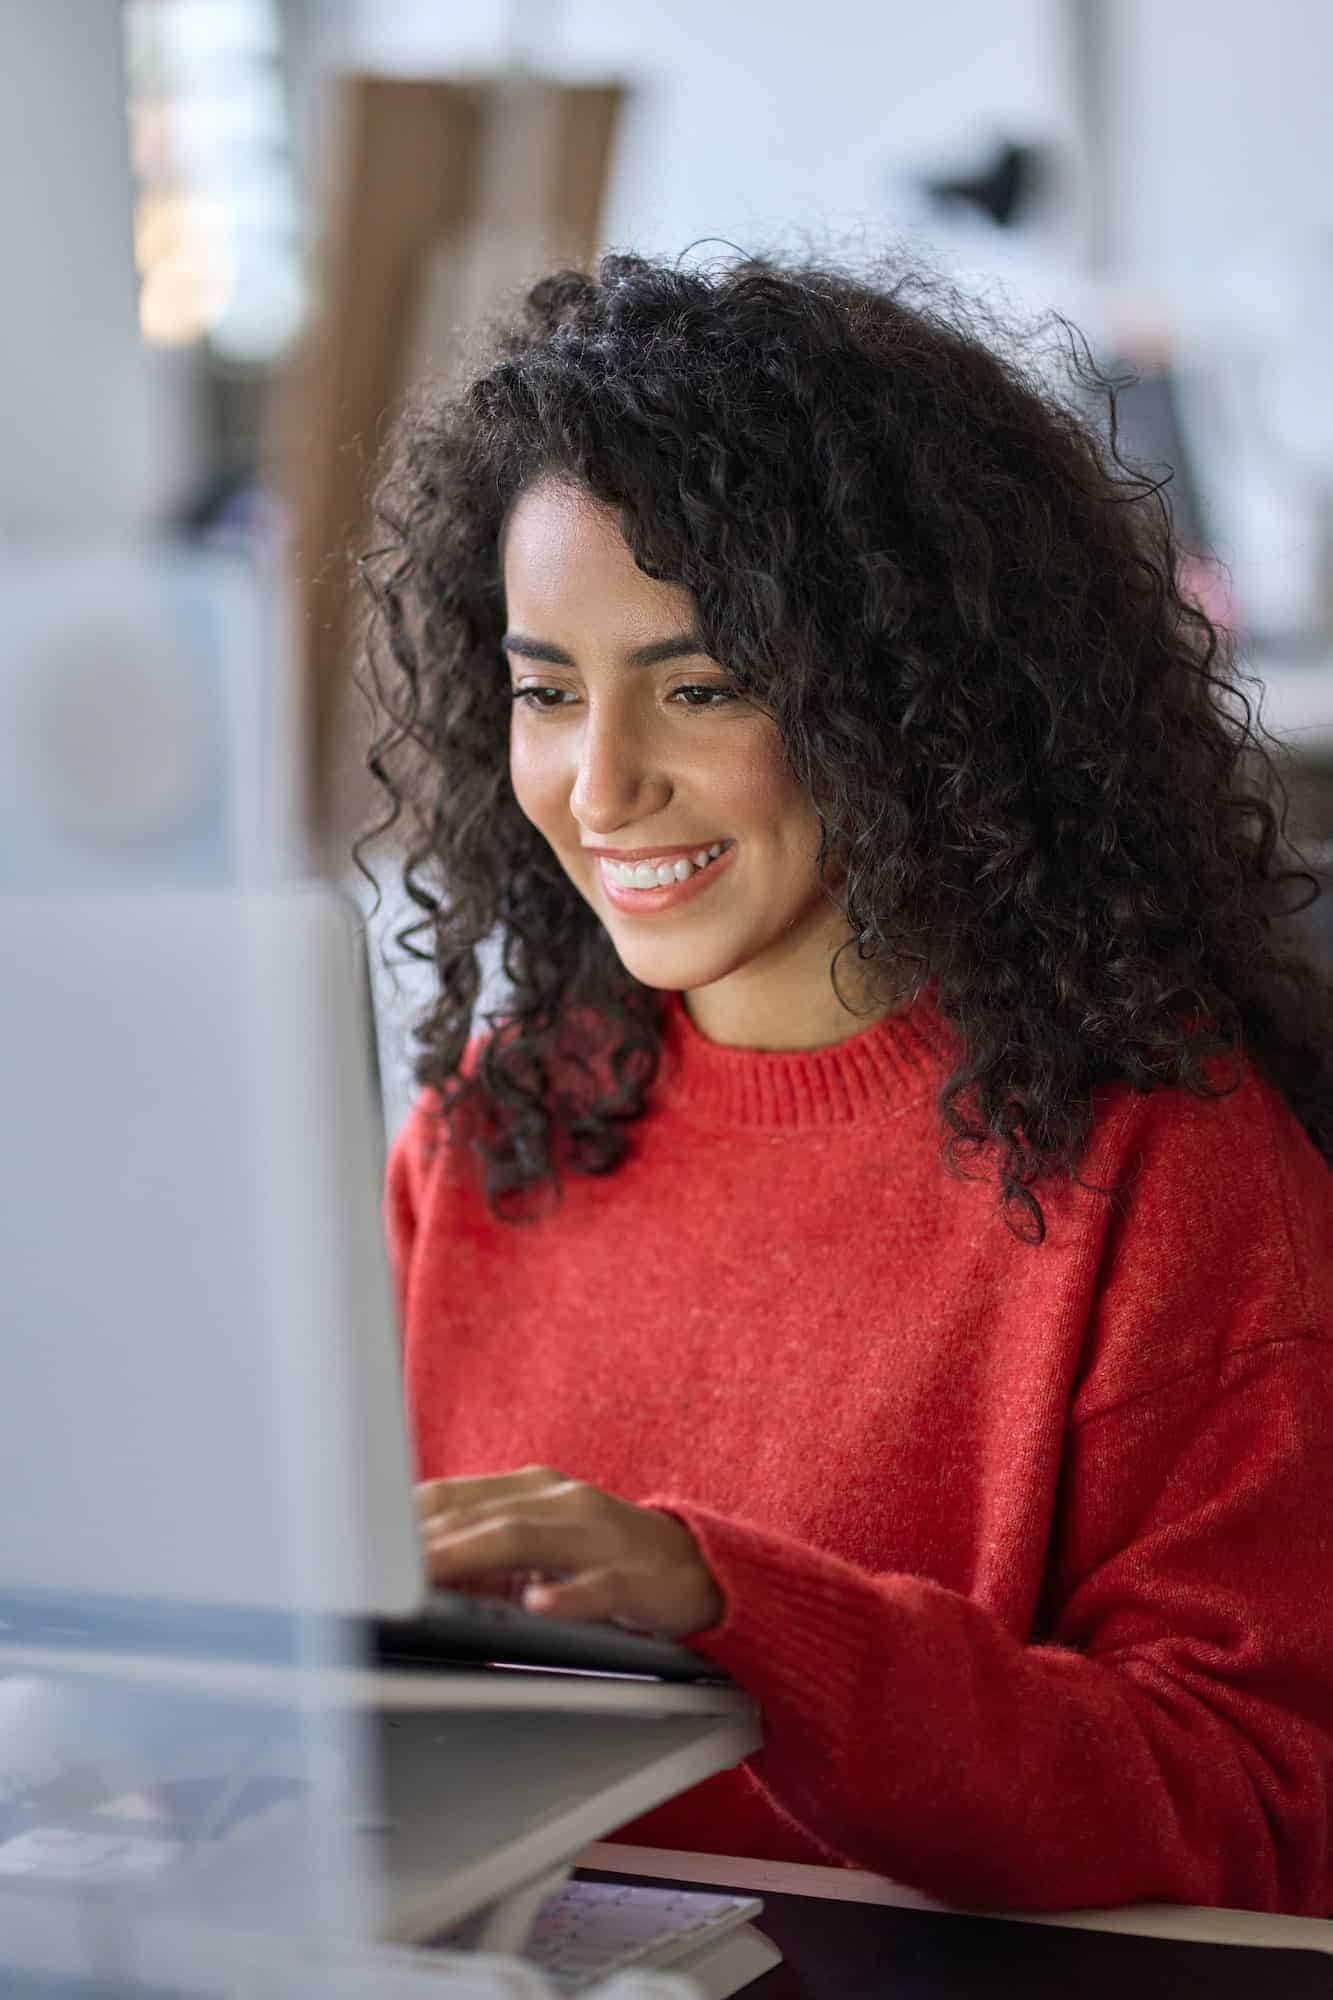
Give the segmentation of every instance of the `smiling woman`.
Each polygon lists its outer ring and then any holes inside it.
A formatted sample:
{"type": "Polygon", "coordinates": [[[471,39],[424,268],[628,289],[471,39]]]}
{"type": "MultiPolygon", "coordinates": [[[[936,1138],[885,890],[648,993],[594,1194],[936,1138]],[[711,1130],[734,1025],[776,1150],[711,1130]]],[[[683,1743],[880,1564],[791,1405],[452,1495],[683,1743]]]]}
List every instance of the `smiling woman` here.
{"type": "Polygon", "coordinates": [[[379,732],[373,755],[397,833],[436,993],[418,1026],[420,1097],[392,1149],[385,1195],[426,1547],[435,1576],[456,1583],[536,1574],[544,1610],[647,1626],[687,1642],[760,1697],[764,1749],[623,1832],[648,1843],[864,1866],[963,1906],[1049,1909],[1158,1899],[1324,1915],[1333,1910],[1333,1622],[1327,1615],[1327,1527],[1333,1508],[1333,991],[1284,928],[1302,872],[1284,865],[1274,782],[1233,678],[1230,642],[1178,588],[1172,526],[1159,496],[1031,366],[1034,350],[931,276],[889,259],[870,277],[752,258],[711,277],[621,254],[533,286],[462,393],[406,411],[377,502],[386,538],[365,563],[379,732]],[[498,936],[509,993],[477,1023],[481,946],[498,936]]]}

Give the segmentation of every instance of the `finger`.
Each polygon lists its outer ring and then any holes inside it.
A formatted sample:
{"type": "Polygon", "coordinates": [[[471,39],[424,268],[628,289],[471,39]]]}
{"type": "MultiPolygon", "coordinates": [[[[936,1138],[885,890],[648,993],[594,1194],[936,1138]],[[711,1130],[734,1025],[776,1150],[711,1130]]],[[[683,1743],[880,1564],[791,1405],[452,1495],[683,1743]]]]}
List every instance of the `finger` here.
{"type": "Polygon", "coordinates": [[[500,1570],[476,1576],[451,1579],[447,1587],[458,1593],[498,1598],[517,1603],[521,1602],[524,1591],[530,1586],[548,1580],[548,1573],[534,1569],[500,1570]]]}
{"type": "Polygon", "coordinates": [[[554,1617],[602,1621],[616,1617],[620,1596],[621,1576],[612,1566],[581,1571],[563,1583],[542,1581],[528,1585],[522,1593],[521,1602],[525,1609],[554,1617]]]}
{"type": "Polygon", "coordinates": [[[560,1504],[560,1494],[547,1494],[520,1496],[511,1493],[506,1496],[447,1505],[419,1518],[418,1529],[421,1538],[427,1542],[446,1536],[462,1534],[498,1518],[536,1513],[543,1515],[560,1504]]]}
{"type": "Polygon", "coordinates": [[[433,1580],[446,1584],[459,1577],[475,1577],[494,1570],[517,1569],[575,1572],[596,1558],[596,1547],[589,1549],[589,1533],[585,1522],[510,1510],[480,1520],[460,1530],[433,1527],[422,1534],[423,1549],[433,1580]]]}
{"type": "Polygon", "coordinates": [[[461,1490],[464,1482],[457,1482],[457,1490],[439,1498],[434,1511],[421,1513],[417,1524],[422,1538],[426,1543],[445,1535],[462,1534],[499,1517],[567,1520],[573,1523],[588,1525],[604,1535],[617,1518],[613,1507],[598,1504],[607,1498],[577,1481],[564,1481],[548,1488],[521,1487],[498,1491],[501,1481],[490,1482],[486,1497],[476,1497],[482,1483],[473,1481],[474,1497],[468,1499],[461,1490]]]}
{"type": "Polygon", "coordinates": [[[426,1521],[438,1514],[451,1513],[514,1493],[514,1474],[503,1474],[483,1477],[451,1478],[423,1482],[414,1487],[414,1502],[419,1520],[426,1521]]]}
{"type": "Polygon", "coordinates": [[[414,1503],[419,1520],[426,1520],[439,1513],[511,1499],[515,1496],[572,1484],[559,1473],[545,1466],[531,1465],[501,1474],[461,1476],[420,1482],[414,1487],[414,1503]]]}

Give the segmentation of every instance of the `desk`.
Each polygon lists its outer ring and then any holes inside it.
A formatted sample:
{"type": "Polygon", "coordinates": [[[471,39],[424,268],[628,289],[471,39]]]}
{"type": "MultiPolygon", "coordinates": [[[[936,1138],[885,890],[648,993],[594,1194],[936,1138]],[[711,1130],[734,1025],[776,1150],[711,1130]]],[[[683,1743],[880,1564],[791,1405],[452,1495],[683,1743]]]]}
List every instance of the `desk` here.
{"type": "Polygon", "coordinates": [[[872,1874],[601,1842],[579,1853],[579,1874],[639,1881],[681,1880],[720,1890],[745,1889],[764,1898],[766,1909],[754,1925],[782,1949],[785,1962],[744,1989],[744,2000],[986,2000],[1128,2000],[1296,2000],[1328,2000],[1333,1991],[1333,1922],[1169,1905],[1138,1905],[1119,1910],[1015,1916],[955,1911],[872,1874]]]}

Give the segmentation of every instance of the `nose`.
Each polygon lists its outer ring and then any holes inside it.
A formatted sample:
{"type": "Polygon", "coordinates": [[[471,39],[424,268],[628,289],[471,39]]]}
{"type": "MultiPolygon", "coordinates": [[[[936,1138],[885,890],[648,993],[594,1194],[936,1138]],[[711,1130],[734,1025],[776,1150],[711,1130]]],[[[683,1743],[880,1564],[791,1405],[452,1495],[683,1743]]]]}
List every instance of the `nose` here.
{"type": "Polygon", "coordinates": [[[603,836],[649,818],[670,800],[672,787],[669,777],[656,763],[648,737],[620,712],[617,717],[604,707],[599,714],[590,711],[581,733],[576,773],[569,800],[570,811],[586,831],[603,836]]]}

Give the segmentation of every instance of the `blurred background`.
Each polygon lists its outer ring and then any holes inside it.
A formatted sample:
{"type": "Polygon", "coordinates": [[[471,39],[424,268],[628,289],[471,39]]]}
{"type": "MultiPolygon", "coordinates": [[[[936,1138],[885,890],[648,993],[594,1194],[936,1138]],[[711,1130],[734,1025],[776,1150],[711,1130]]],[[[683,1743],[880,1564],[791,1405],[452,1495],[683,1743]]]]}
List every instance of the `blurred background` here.
{"type": "MultiPolygon", "coordinates": [[[[1168,494],[1193,590],[1241,639],[1241,666],[1264,684],[1262,719],[1288,751],[1289,832],[1333,887],[1333,387],[1326,361],[1333,313],[1333,11],[1298,0],[936,0],[931,7],[861,0],[362,0],[12,0],[0,10],[0,238],[7,254],[0,326],[0,560],[9,611],[0,662],[0,882],[20,886],[131,880],[255,880],[322,869],[369,903],[349,843],[379,811],[364,763],[366,717],[347,670],[355,620],[350,555],[367,544],[368,474],[395,402],[420,375],[449,373],[458,336],[497,293],[555,261],[617,248],[669,255],[813,248],[856,258],[887,237],[917,239],[936,263],[1029,316],[1057,307],[1083,330],[1097,359],[1137,378],[1122,396],[1122,451],[1173,474],[1168,494]]],[[[408,965],[378,975],[387,1125],[395,1127],[409,1096],[405,1032],[420,977],[408,965]]],[[[387,895],[376,935],[401,922],[391,848],[374,856],[387,895]]],[[[1299,921],[1333,961],[1333,897],[1299,921]]]]}

